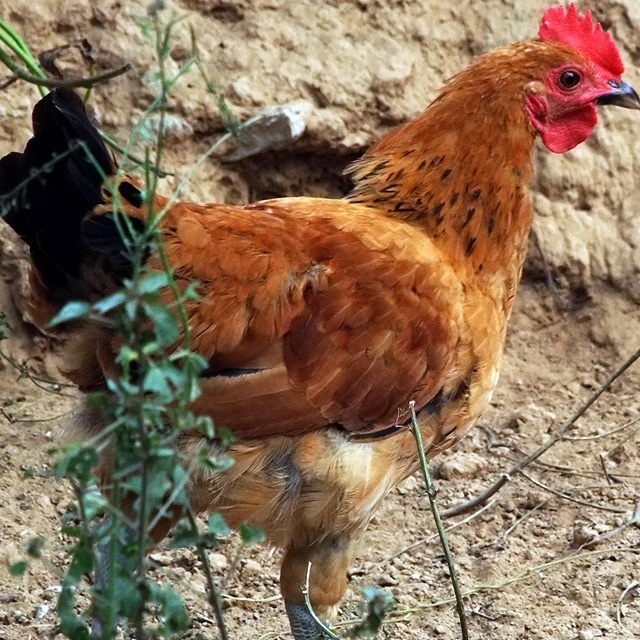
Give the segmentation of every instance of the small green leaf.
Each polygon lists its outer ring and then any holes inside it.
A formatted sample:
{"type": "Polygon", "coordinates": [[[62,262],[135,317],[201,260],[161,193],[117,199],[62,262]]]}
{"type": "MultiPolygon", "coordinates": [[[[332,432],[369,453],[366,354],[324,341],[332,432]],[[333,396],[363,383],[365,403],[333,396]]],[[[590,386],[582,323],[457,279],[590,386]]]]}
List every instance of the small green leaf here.
{"type": "Polygon", "coordinates": [[[266,536],[263,530],[241,522],[239,529],[240,536],[243,544],[247,546],[261,543],[266,540],[266,536]]]}
{"type": "Polygon", "coordinates": [[[81,526],[75,525],[63,525],[61,528],[61,532],[62,534],[70,537],[79,538],[82,536],[83,530],[81,526]]]}
{"type": "Polygon", "coordinates": [[[169,546],[170,548],[175,549],[190,547],[197,545],[200,541],[200,538],[197,532],[192,529],[186,529],[175,530],[172,536],[169,546]]]}
{"type": "Polygon", "coordinates": [[[146,589],[146,585],[139,585],[135,579],[130,575],[122,575],[122,567],[120,567],[121,573],[116,580],[116,590],[118,604],[123,616],[133,620],[142,615],[144,605],[144,601],[142,597],[142,589],[146,589]]]}
{"type": "Polygon", "coordinates": [[[104,512],[108,502],[103,494],[96,490],[84,491],[82,498],[84,505],[84,512],[85,516],[88,520],[92,520],[104,512]]]}
{"type": "Polygon", "coordinates": [[[90,305],[86,302],[74,301],[66,304],[49,322],[49,326],[55,326],[66,322],[83,318],[88,316],[91,309],[90,305]]]}
{"type": "Polygon", "coordinates": [[[140,357],[140,353],[136,350],[127,345],[123,345],[118,353],[117,360],[120,364],[125,365],[132,362],[138,361],[140,357]]]}
{"type": "MultiPolygon", "coordinates": [[[[126,480],[121,480],[122,487],[138,495],[141,493],[142,485],[142,481],[140,476],[126,476],[126,480]]],[[[114,478],[119,479],[119,476],[115,475],[114,478]]]]}
{"type": "Polygon", "coordinates": [[[28,568],[28,562],[23,560],[13,563],[9,568],[9,572],[11,576],[17,577],[22,576],[28,568]]]}
{"type": "Polygon", "coordinates": [[[227,536],[231,534],[231,531],[227,524],[222,515],[218,513],[213,513],[210,517],[208,521],[208,532],[218,538],[227,536]]]}
{"type": "Polygon", "coordinates": [[[198,416],[196,423],[196,429],[199,430],[202,435],[208,439],[213,439],[215,436],[215,430],[213,421],[210,416],[198,416]]]}
{"type": "Polygon", "coordinates": [[[133,321],[136,317],[139,312],[140,308],[139,304],[139,300],[135,299],[131,300],[127,300],[124,304],[124,308],[126,315],[129,319],[133,321]]]}
{"type": "Polygon", "coordinates": [[[151,597],[159,606],[159,615],[163,624],[163,634],[172,637],[178,634],[182,635],[187,629],[189,625],[189,620],[184,602],[169,585],[151,585],[151,597]]]}
{"type": "MultiPolygon", "coordinates": [[[[153,450],[153,456],[158,459],[163,458],[169,458],[174,457],[176,453],[175,449],[168,447],[158,447],[153,450]]],[[[181,467],[176,467],[177,469],[181,469],[181,467]]]]}
{"type": "Polygon", "coordinates": [[[93,555],[86,545],[87,540],[81,540],[79,544],[75,549],[68,570],[67,574],[70,579],[77,583],[81,579],[83,575],[89,573],[93,568],[93,555]]]}
{"type": "Polygon", "coordinates": [[[235,442],[235,438],[233,432],[229,429],[224,427],[216,429],[216,435],[221,441],[223,447],[228,448],[235,442]]]}
{"type": "Polygon", "coordinates": [[[116,308],[125,302],[126,298],[126,295],[124,291],[119,291],[93,304],[93,309],[100,314],[104,314],[116,308]]]}
{"type": "Polygon", "coordinates": [[[168,384],[164,371],[156,367],[152,367],[146,374],[143,383],[143,387],[144,391],[157,394],[164,398],[171,399],[171,390],[168,384]]]}
{"type": "Polygon", "coordinates": [[[58,600],[58,614],[60,621],[60,632],[66,637],[75,640],[88,640],[90,637],[89,631],[83,619],[75,613],[74,609],[76,588],[74,584],[66,576],[58,600]]]}
{"type": "Polygon", "coordinates": [[[88,483],[92,475],[92,471],[98,461],[98,455],[96,450],[79,443],[72,443],[59,459],[56,465],[55,472],[58,479],[65,477],[70,477],[82,483],[88,483]]]}
{"type": "Polygon", "coordinates": [[[40,558],[42,553],[43,548],[45,543],[45,539],[39,536],[30,539],[27,544],[26,551],[29,556],[33,558],[40,558]]]}
{"type": "Polygon", "coordinates": [[[199,283],[194,281],[190,283],[184,291],[182,295],[185,300],[189,300],[196,301],[200,299],[200,296],[197,290],[199,283]]]}
{"type": "Polygon", "coordinates": [[[144,295],[156,292],[169,284],[169,277],[167,273],[163,272],[156,272],[146,276],[139,281],[138,288],[139,292],[144,295]]]}
{"type": "Polygon", "coordinates": [[[362,617],[360,621],[352,627],[348,633],[349,637],[365,637],[370,638],[377,637],[379,631],[386,617],[395,607],[395,602],[393,596],[389,591],[375,587],[369,586],[362,589],[362,593],[364,600],[360,605],[360,614],[362,617]]]}
{"type": "Polygon", "coordinates": [[[233,467],[235,463],[235,459],[230,456],[225,454],[207,455],[205,454],[200,460],[201,466],[208,471],[217,474],[223,473],[233,467]]]}
{"type": "Polygon", "coordinates": [[[160,304],[150,303],[146,303],[144,307],[147,314],[154,324],[157,338],[160,343],[165,346],[169,346],[178,340],[180,333],[177,320],[172,312],[166,307],[160,304]]]}

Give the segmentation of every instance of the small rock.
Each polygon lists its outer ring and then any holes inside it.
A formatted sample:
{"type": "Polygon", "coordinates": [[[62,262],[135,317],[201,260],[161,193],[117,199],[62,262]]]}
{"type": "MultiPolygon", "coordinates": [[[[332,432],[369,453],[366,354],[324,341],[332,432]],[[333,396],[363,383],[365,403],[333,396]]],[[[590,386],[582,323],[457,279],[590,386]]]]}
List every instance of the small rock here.
{"type": "Polygon", "coordinates": [[[21,623],[27,620],[27,615],[23,611],[19,609],[15,609],[13,613],[13,617],[15,622],[21,623]]]}
{"type": "Polygon", "coordinates": [[[379,586],[384,587],[388,587],[397,585],[397,580],[390,575],[389,573],[385,573],[379,578],[377,582],[379,586]]]}
{"type": "Polygon", "coordinates": [[[306,128],[307,120],[313,108],[312,104],[304,99],[289,104],[267,108],[243,126],[230,143],[229,147],[222,156],[225,161],[235,161],[256,155],[269,150],[280,149],[301,137],[306,128]]]}
{"type": "Polygon", "coordinates": [[[44,513],[51,513],[53,510],[53,505],[49,497],[45,494],[40,494],[36,499],[37,503],[44,513]]]}
{"type": "Polygon", "coordinates": [[[399,494],[404,496],[413,491],[417,488],[418,482],[415,476],[411,476],[407,478],[397,486],[397,491],[399,494]]]}
{"type": "Polygon", "coordinates": [[[145,127],[152,137],[156,138],[162,125],[163,133],[168,139],[176,141],[181,141],[193,136],[193,128],[187,121],[180,116],[173,114],[166,113],[162,114],[153,114],[145,120],[145,127]]]}
{"type": "Polygon", "coordinates": [[[36,619],[41,619],[45,617],[49,611],[50,607],[46,604],[42,603],[37,606],[37,607],[34,614],[36,619]]]}
{"type": "Polygon", "coordinates": [[[0,593],[0,604],[5,604],[9,603],[16,602],[20,599],[20,594],[15,591],[11,591],[5,592],[0,593]]]}
{"type": "Polygon", "coordinates": [[[173,564],[173,557],[169,554],[161,552],[154,552],[149,555],[149,558],[155,563],[160,566],[168,566],[173,564]]]}
{"type": "Polygon", "coordinates": [[[224,554],[220,553],[209,553],[208,557],[210,565],[214,570],[219,571],[226,569],[228,566],[228,559],[224,554]]]}
{"type": "Polygon", "coordinates": [[[247,76],[241,76],[231,84],[230,95],[232,99],[242,103],[246,103],[259,104],[263,103],[265,98],[264,93],[258,84],[254,82],[247,76]]]}
{"type": "Polygon", "coordinates": [[[260,563],[255,560],[251,559],[246,559],[243,564],[242,571],[243,576],[255,576],[262,575],[264,572],[263,568],[260,563]]]}
{"type": "Polygon", "coordinates": [[[591,542],[599,535],[592,523],[580,520],[576,520],[573,527],[569,544],[571,548],[578,549],[591,542]]]}
{"type": "Polygon", "coordinates": [[[441,462],[439,474],[443,479],[450,480],[460,478],[479,477],[487,468],[487,460],[474,452],[458,452],[441,462]]]}

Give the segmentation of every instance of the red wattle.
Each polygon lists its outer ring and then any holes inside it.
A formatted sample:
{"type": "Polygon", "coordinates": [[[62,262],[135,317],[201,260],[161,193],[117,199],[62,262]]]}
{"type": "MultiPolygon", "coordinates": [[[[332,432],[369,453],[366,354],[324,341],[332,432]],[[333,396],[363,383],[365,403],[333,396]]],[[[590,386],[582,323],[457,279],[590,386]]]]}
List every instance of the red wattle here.
{"type": "Polygon", "coordinates": [[[540,132],[543,143],[551,151],[555,153],[563,153],[572,149],[589,137],[597,122],[597,110],[593,103],[589,103],[580,109],[554,121],[541,123],[537,127],[540,132]]]}

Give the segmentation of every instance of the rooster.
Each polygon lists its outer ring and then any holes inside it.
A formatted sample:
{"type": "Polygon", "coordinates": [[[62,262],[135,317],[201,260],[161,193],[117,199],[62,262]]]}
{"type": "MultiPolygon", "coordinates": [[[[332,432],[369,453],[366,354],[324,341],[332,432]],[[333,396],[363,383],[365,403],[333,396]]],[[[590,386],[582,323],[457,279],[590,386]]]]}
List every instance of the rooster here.
{"type": "MultiPolygon", "coordinates": [[[[196,511],[220,511],[232,526],[245,521],[263,529],[271,542],[282,547],[281,590],[295,640],[311,640],[322,633],[304,603],[303,587],[310,562],[309,600],[318,616],[329,617],[347,589],[347,570],[362,532],[389,491],[419,467],[415,442],[408,426],[408,405],[414,400],[419,424],[430,457],[452,446],[482,415],[497,383],[508,320],[521,275],[531,221],[532,156],[537,135],[552,153],[565,153],[587,139],[596,125],[598,104],[640,109],[638,94],[622,80],[623,64],[615,43],[588,12],[582,17],[574,6],[549,8],[543,16],[538,37],[487,53],[450,80],[421,116],[386,135],[349,169],[355,187],[345,199],[283,198],[242,206],[173,202],[162,224],[167,255],[180,287],[197,280],[202,300],[188,303],[193,348],[209,362],[193,412],[209,416],[236,436],[230,452],[236,464],[221,475],[196,474],[188,491],[196,511]]],[[[9,194],[33,172],[50,163],[39,179],[28,181],[24,198],[5,198],[5,219],[29,245],[31,258],[31,314],[43,327],[69,299],[94,300],[112,291],[127,274],[120,240],[114,232],[112,194],[103,188],[103,175],[115,175],[116,168],[75,93],[58,89],[42,99],[33,110],[34,136],[23,153],[11,153],[0,161],[0,194],[9,194]]],[[[84,392],[102,388],[113,374],[117,342],[111,329],[85,322],[68,327],[63,372],[84,392]]],[[[138,182],[123,174],[117,186],[123,210],[138,225],[149,216],[138,182]]],[[[88,438],[105,426],[87,403],[75,422],[88,438]]],[[[183,444],[185,453],[195,455],[202,439],[195,436],[183,444]]],[[[146,262],[151,269],[161,269],[160,257],[152,252],[146,262]]],[[[154,534],[160,540],[174,524],[166,521],[154,534]]],[[[158,196],[153,207],[161,210],[168,201],[158,196]]],[[[106,462],[101,471],[109,481],[106,462]]]]}

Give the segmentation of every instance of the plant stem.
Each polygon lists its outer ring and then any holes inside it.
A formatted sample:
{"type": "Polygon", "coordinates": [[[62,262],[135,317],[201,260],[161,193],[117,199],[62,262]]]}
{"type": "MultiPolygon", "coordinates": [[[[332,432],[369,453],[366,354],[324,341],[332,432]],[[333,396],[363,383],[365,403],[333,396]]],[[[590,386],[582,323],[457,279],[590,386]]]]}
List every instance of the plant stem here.
{"type": "Polygon", "coordinates": [[[417,418],[415,407],[415,401],[410,401],[410,407],[412,422],[412,429],[416,442],[421,466],[432,513],[449,570],[455,596],[456,608],[458,615],[463,640],[468,640],[469,636],[463,598],[458,579],[454,561],[450,550],[446,533],[439,511],[436,500],[437,490],[431,479],[421,433],[417,418]]]}
{"type": "Polygon", "coordinates": [[[10,70],[16,77],[31,84],[50,89],[57,88],[88,88],[116,77],[128,72],[131,68],[131,63],[126,63],[118,67],[96,75],[82,78],[62,79],[43,77],[31,74],[28,70],[14,62],[11,58],[4,53],[0,51],[0,59],[10,70]]]}
{"type": "Polygon", "coordinates": [[[329,629],[318,617],[313,609],[310,599],[309,592],[310,573],[312,565],[312,563],[308,561],[304,587],[302,591],[304,598],[306,607],[309,613],[315,622],[331,640],[340,640],[340,637],[329,629]]]}
{"type": "MultiPolygon", "coordinates": [[[[216,586],[206,552],[206,549],[200,540],[196,546],[204,571],[209,593],[209,602],[214,612],[220,634],[220,640],[229,640],[229,638],[224,617],[220,595],[216,586]]],[[[198,533],[198,525],[193,511],[190,505],[187,508],[187,516],[190,524],[194,532],[198,533]]]]}
{"type": "MultiPolygon", "coordinates": [[[[120,528],[120,511],[121,501],[120,482],[114,481],[111,497],[112,514],[109,518],[108,561],[108,582],[105,595],[107,602],[106,615],[103,632],[104,636],[103,640],[110,640],[114,637],[118,614],[117,608],[116,583],[117,562],[119,553],[118,546],[118,532],[120,528]]],[[[104,556],[99,560],[104,562],[104,556]]]]}

